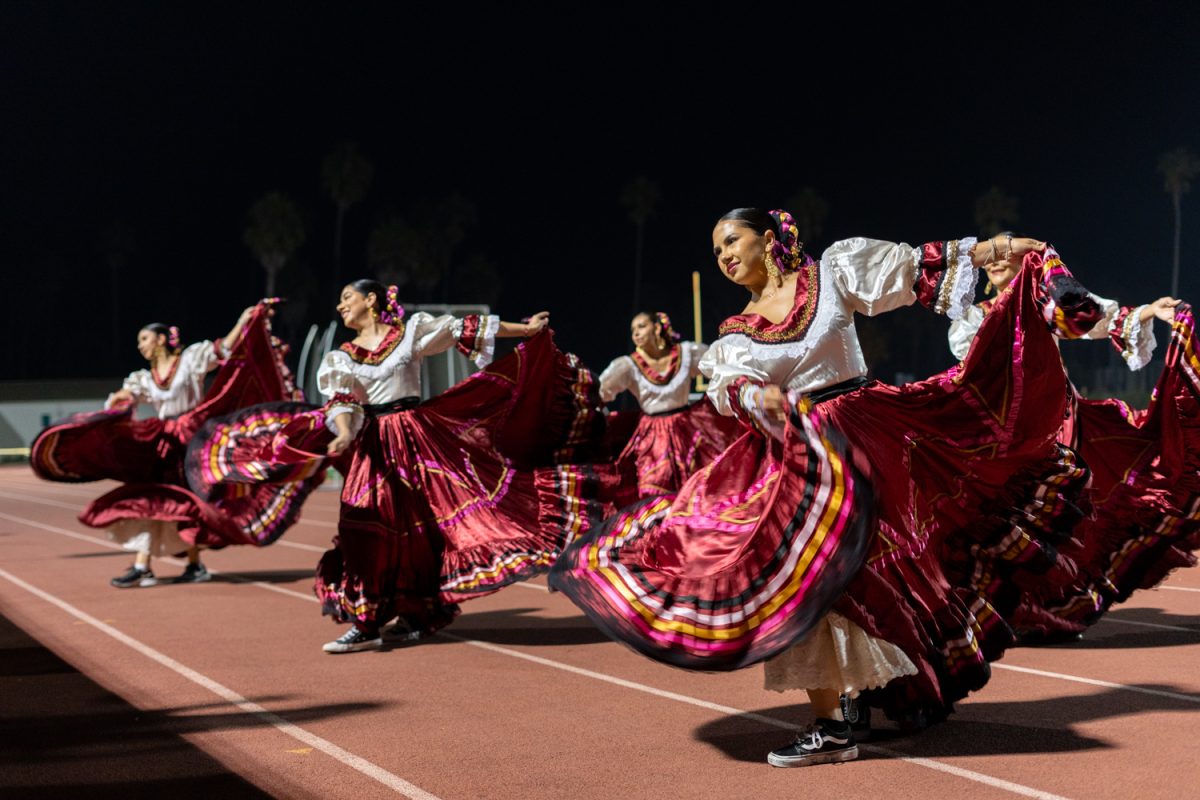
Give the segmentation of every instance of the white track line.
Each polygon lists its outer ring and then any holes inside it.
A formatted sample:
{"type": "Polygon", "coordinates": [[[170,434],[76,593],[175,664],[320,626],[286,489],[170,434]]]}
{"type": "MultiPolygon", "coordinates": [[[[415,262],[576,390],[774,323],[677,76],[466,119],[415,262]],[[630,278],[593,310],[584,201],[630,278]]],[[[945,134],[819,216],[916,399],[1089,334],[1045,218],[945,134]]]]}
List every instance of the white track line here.
{"type": "MultiPolygon", "coordinates": [[[[798,729],[789,723],[696,698],[663,690],[563,663],[505,648],[489,643],[466,639],[442,631],[442,636],[487,650],[665,698],[737,716],[743,716],[792,731],[798,729]]],[[[860,748],[919,766],[950,774],[1039,800],[1065,800],[1063,797],[933,760],[910,756],[876,745],[860,744],[860,748]]],[[[993,663],[991,667],[1049,678],[1184,700],[1188,702],[1200,703],[1200,697],[1133,686],[997,663],[993,663]]],[[[0,512],[0,518],[7,519],[111,547],[109,542],[13,516],[0,512]]],[[[258,582],[240,581],[308,601],[317,602],[315,597],[258,582]]]]}
{"type": "Polygon", "coordinates": [[[1154,588],[1173,591],[1191,592],[1196,593],[1200,593],[1200,589],[1196,588],[1181,587],[1167,586],[1159,586],[1154,588]]]}
{"type": "Polygon", "coordinates": [[[1088,678],[1000,663],[991,663],[993,668],[1084,684],[1095,686],[1169,698],[1186,702],[1200,704],[1200,695],[1194,695],[1151,689],[1088,678]]]}
{"type": "MultiPolygon", "coordinates": [[[[443,632],[439,635],[488,651],[516,658],[651,695],[728,715],[751,719],[770,726],[790,731],[800,731],[800,726],[771,717],[669,691],[514,650],[488,643],[464,638],[443,632]]],[[[913,757],[892,749],[868,744],[858,744],[860,749],[918,766],[941,772],[1023,796],[1043,800],[1067,800],[1062,796],[929,759],[913,757]]]]}
{"type": "MultiPolygon", "coordinates": [[[[124,551],[124,548],[110,541],[26,519],[0,512],[0,519],[5,519],[97,545],[113,550],[124,551]]],[[[280,594],[316,601],[315,597],[260,581],[256,581],[210,569],[209,572],[214,575],[221,575],[230,582],[247,584],[280,594]]],[[[162,557],[158,560],[177,566],[185,566],[187,561],[170,557],[162,557]]]]}
{"type": "Polygon", "coordinates": [[[241,710],[259,718],[284,734],[324,753],[339,762],[413,800],[439,800],[436,796],[384,769],[280,717],[223,685],[84,612],[71,604],[28,583],[0,568],[0,577],[52,605],[216,695],[241,710]]]}
{"type": "MultiPolygon", "coordinates": [[[[31,497],[11,494],[0,491],[0,498],[10,499],[69,510],[79,512],[79,506],[45,499],[36,499],[31,497]]],[[[278,540],[269,546],[281,546],[324,554],[329,548],[282,540],[278,540]]]]}

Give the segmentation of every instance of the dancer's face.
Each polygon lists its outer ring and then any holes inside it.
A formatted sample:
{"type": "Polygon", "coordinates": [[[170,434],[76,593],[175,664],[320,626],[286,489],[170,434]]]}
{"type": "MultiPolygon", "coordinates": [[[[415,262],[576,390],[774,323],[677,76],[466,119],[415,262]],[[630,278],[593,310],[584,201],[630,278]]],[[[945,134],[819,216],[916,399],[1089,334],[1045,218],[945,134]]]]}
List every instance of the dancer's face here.
{"type": "Polygon", "coordinates": [[[661,332],[660,326],[645,314],[639,314],[631,321],[631,337],[635,347],[645,348],[656,344],[661,332]]]}
{"type": "Polygon", "coordinates": [[[137,348],[139,353],[148,361],[152,361],[155,351],[160,345],[165,346],[166,340],[166,336],[148,329],[143,329],[138,332],[137,339],[137,348]]]}
{"type": "Polygon", "coordinates": [[[1012,282],[1020,268],[1020,258],[1014,258],[995,261],[985,264],[983,268],[987,275],[988,280],[997,291],[1002,291],[1012,282]]]}
{"type": "Polygon", "coordinates": [[[743,223],[731,220],[719,221],[713,231],[713,252],[720,270],[728,279],[737,284],[749,287],[759,285],[765,282],[767,275],[764,260],[766,250],[774,241],[774,234],[771,230],[761,235],[743,223]]]}
{"type": "Polygon", "coordinates": [[[364,295],[348,285],[343,288],[336,310],[341,317],[345,326],[354,330],[362,330],[371,320],[370,310],[376,300],[374,292],[364,295]]]}

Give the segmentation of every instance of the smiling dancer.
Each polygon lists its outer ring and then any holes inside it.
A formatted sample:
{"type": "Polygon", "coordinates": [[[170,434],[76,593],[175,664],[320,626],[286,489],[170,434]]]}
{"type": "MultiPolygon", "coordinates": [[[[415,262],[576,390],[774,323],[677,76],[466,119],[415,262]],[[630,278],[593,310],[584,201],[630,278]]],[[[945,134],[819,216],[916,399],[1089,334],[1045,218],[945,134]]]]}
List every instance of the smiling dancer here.
{"type": "Polygon", "coordinates": [[[137,335],[137,349],[150,365],[127,376],[121,389],[110,395],[103,412],[79,414],[52,425],[40,433],[32,446],[31,463],[36,474],[48,480],[76,482],[109,479],[124,481],[124,485],[94,500],[79,518],[84,524],[108,530],[109,537],[137,555],[130,569],[110,582],[117,588],[148,587],[158,582],[151,565],[152,557],[187,553],[188,565],[174,583],[204,582],[210,577],[199,557],[199,548],[239,544],[266,545],[278,538],[294,522],[300,505],[318,478],[290,487],[261,487],[251,491],[228,489],[203,499],[187,489],[183,466],[187,444],[208,418],[256,403],[285,400],[296,396],[290,373],[283,361],[283,347],[271,336],[268,322],[273,299],[246,309],[226,337],[181,347],[178,329],[157,323],[144,326],[137,335]],[[133,411],[141,403],[153,407],[156,417],[134,422],[133,411]],[[206,392],[205,381],[212,370],[219,370],[206,392]]]}
{"type": "MultiPolygon", "coordinates": [[[[1114,603],[1126,600],[1136,589],[1154,587],[1174,568],[1194,565],[1200,530],[1200,412],[1197,402],[1200,383],[1195,370],[1194,318],[1190,307],[1168,296],[1134,308],[1092,295],[1103,315],[1084,337],[1110,340],[1131,370],[1146,367],[1156,346],[1153,325],[1155,318],[1172,324],[1172,338],[1162,375],[1146,409],[1131,409],[1124,401],[1085,399],[1066,378],[1069,408],[1058,439],[1078,451],[1094,475],[1090,493],[1095,512],[1076,529],[1074,539],[1062,547],[1080,573],[1057,583],[1043,582],[1026,593],[1012,621],[1022,642],[1032,644],[1075,640],[1114,603]]],[[[1011,237],[1003,233],[981,246],[989,261],[984,266],[989,288],[1001,296],[1008,292],[1022,264],[1011,253],[1011,237]]],[[[985,300],[951,325],[949,336],[951,350],[959,358],[966,358],[976,335],[997,300],[985,300]]]]}
{"type": "Polygon", "coordinates": [[[534,470],[572,457],[572,449],[599,438],[594,425],[600,420],[593,377],[574,357],[557,351],[547,330],[548,312],[537,313],[526,323],[503,322],[493,315],[433,316],[422,311],[406,317],[393,288],[365,278],[346,285],[340,294],[336,310],[356,338],[324,356],[317,377],[326,406],[298,413],[269,406],[245,411],[207,431],[195,458],[208,483],[295,480],[337,458],[345,475],[336,539],[318,566],[314,589],[326,614],[351,625],[345,634],[323,646],[328,653],[350,653],[382,647],[382,627],[397,617],[399,629],[413,636],[429,635],[454,620],[461,602],[546,571],[566,543],[565,500],[556,494],[555,469],[534,470]],[[420,402],[421,360],[456,347],[483,369],[432,400],[420,402]],[[525,337],[513,353],[492,364],[496,337],[525,337]]]}
{"type": "Polygon", "coordinates": [[[612,361],[599,377],[601,402],[612,402],[622,391],[628,391],[638,402],[642,415],[631,437],[616,460],[618,489],[613,503],[620,508],[641,498],[675,492],[693,472],[709,463],[746,430],[736,419],[719,415],[706,398],[689,405],[690,382],[699,372],[699,361],[708,348],[705,344],[683,340],[674,330],[669,317],[664,312],[640,312],[633,317],[630,328],[635,351],[612,361]]]}
{"type": "Polygon", "coordinates": [[[975,280],[974,240],[936,242],[917,247],[859,238],[836,242],[816,261],[804,252],[790,214],[737,208],[720,219],[713,230],[713,252],[722,274],[751,293],[745,311],[728,319],[699,367],[709,378],[708,396],[722,413],[737,416],[756,429],[687,481],[678,494],[644,501],[622,511],[568,548],[551,573],[551,580],[612,637],[657,660],[696,670],[736,669],[766,659],[766,686],[773,690],[806,689],[817,720],[796,741],[768,755],[775,767],[854,759],[858,746],[840,707],[840,697],[870,691],[870,701],[898,719],[942,718],[966,692],[980,688],[1012,635],[991,604],[1015,574],[1054,565],[1050,541],[1076,510],[1066,499],[1082,489],[1087,475],[1055,441],[1056,427],[1044,416],[1065,403],[1060,384],[1046,374],[1058,357],[1043,309],[1069,334],[1095,320],[1096,310],[1059,271],[1042,270],[1041,242],[1016,238],[1013,248],[1032,264],[1025,278],[981,329],[975,358],[939,377],[897,388],[868,380],[854,325],[854,313],[876,315],[917,301],[955,317],[969,305],[975,280]],[[970,561],[985,580],[953,589],[942,574],[946,557],[970,561]]]}

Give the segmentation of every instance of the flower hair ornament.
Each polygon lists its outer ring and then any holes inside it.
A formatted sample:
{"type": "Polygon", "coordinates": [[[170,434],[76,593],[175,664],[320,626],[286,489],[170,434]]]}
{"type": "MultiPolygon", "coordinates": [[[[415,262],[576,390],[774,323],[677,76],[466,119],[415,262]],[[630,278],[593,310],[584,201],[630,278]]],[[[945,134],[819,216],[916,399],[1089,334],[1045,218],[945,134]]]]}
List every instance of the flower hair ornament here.
{"type": "Polygon", "coordinates": [[[803,249],[804,243],[800,240],[798,227],[792,215],[788,212],[780,209],[769,211],[770,216],[776,221],[779,235],[773,243],[768,253],[776,263],[781,274],[787,274],[797,271],[814,261],[803,249]]]}
{"type": "Polygon", "coordinates": [[[170,326],[167,343],[170,350],[175,351],[179,349],[181,342],[179,328],[176,326],[170,326]]]}
{"type": "Polygon", "coordinates": [[[387,289],[387,300],[385,308],[379,316],[380,321],[389,325],[396,325],[404,318],[405,312],[398,300],[398,287],[395,285],[390,285],[387,289]]]}
{"type": "Polygon", "coordinates": [[[682,339],[680,335],[673,327],[670,318],[666,313],[659,311],[654,314],[655,320],[661,327],[664,337],[672,342],[678,342],[682,339]]]}

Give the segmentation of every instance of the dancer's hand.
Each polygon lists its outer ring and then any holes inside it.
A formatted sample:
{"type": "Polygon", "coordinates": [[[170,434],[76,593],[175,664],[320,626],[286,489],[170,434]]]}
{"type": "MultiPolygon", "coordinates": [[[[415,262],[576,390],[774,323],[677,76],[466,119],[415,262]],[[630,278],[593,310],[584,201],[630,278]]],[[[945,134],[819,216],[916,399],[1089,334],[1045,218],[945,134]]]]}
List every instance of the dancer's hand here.
{"type": "Polygon", "coordinates": [[[1026,237],[1012,237],[998,236],[977,243],[970,252],[973,264],[977,267],[982,267],[994,262],[1006,261],[1019,264],[1022,257],[1028,252],[1043,252],[1046,248],[1046,242],[1026,237]]]}
{"type": "Polygon", "coordinates": [[[340,456],[347,450],[352,442],[352,438],[349,432],[341,432],[327,445],[327,454],[330,456],[340,456]]]}
{"type": "Polygon", "coordinates": [[[549,322],[549,311],[541,311],[530,317],[526,323],[526,336],[529,337],[536,335],[546,328],[549,322]]]}
{"type": "Polygon", "coordinates": [[[104,408],[109,409],[134,403],[134,396],[128,389],[121,389],[108,396],[104,408]]]}
{"type": "Polygon", "coordinates": [[[786,405],[784,395],[779,386],[773,385],[769,385],[764,387],[762,396],[763,408],[764,413],[767,418],[778,422],[782,422],[786,420],[785,406],[786,405]]]}
{"type": "Polygon", "coordinates": [[[1157,318],[1166,322],[1173,322],[1175,315],[1175,308],[1183,301],[1167,296],[1169,297],[1162,297],[1143,307],[1139,315],[1140,322],[1148,322],[1151,318],[1157,318]]]}

